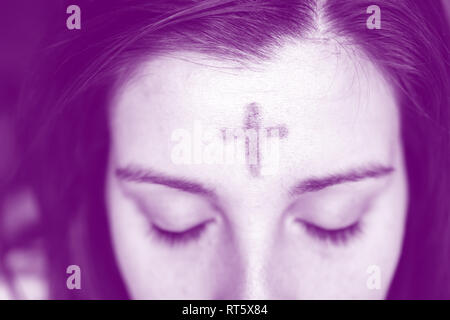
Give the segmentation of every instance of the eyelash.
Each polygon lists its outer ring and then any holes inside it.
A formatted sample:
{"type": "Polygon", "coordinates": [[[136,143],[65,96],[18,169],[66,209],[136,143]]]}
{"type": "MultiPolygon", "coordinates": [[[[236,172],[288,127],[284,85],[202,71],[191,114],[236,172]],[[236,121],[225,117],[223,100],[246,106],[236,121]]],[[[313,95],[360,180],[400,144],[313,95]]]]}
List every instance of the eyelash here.
{"type": "MultiPolygon", "coordinates": [[[[317,239],[324,241],[330,241],[336,245],[345,245],[350,240],[351,240],[361,232],[361,225],[359,221],[349,226],[344,228],[331,230],[322,228],[312,224],[303,221],[302,223],[309,234],[317,239]]],[[[181,232],[175,232],[164,230],[153,224],[152,226],[152,230],[155,236],[161,241],[168,245],[173,246],[186,244],[186,243],[198,240],[204,232],[207,223],[203,223],[181,232]]]]}
{"type": "Polygon", "coordinates": [[[356,237],[361,231],[361,224],[359,220],[353,224],[349,226],[344,228],[331,230],[322,228],[305,222],[302,222],[305,227],[307,232],[312,236],[322,241],[330,241],[336,245],[345,245],[350,240],[356,237]]]}
{"type": "Polygon", "coordinates": [[[198,240],[205,230],[207,223],[203,223],[181,232],[175,232],[164,230],[160,228],[153,224],[152,229],[153,233],[157,238],[159,240],[170,246],[181,245],[194,241],[198,240]]]}

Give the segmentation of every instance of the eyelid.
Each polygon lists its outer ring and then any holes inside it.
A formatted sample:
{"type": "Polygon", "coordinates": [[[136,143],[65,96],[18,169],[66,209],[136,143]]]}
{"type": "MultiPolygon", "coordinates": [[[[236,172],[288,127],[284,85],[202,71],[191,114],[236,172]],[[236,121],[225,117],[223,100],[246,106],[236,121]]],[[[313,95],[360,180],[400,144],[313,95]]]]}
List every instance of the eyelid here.
{"type": "Polygon", "coordinates": [[[362,192],[355,191],[351,192],[344,190],[339,192],[332,192],[320,196],[316,194],[307,195],[307,198],[299,200],[293,203],[289,208],[299,222],[306,223],[313,226],[320,226],[323,231],[343,229],[342,226],[349,226],[357,221],[362,221],[366,215],[372,211],[373,205],[378,199],[380,194],[378,190],[374,191],[363,190],[362,192]]]}
{"type": "Polygon", "coordinates": [[[306,232],[317,239],[323,241],[330,241],[336,245],[344,245],[355,237],[362,231],[361,226],[361,221],[359,220],[348,226],[342,228],[336,229],[326,229],[321,227],[301,220],[296,220],[302,223],[305,228],[306,232]]]}
{"type": "Polygon", "coordinates": [[[134,203],[139,214],[151,223],[155,223],[162,230],[167,230],[174,233],[180,233],[195,226],[201,222],[213,219],[216,217],[215,211],[216,209],[210,202],[200,197],[193,195],[180,193],[175,196],[166,193],[156,194],[142,192],[132,194],[130,197],[134,203]]]}
{"type": "Polygon", "coordinates": [[[171,231],[163,229],[155,224],[151,224],[151,230],[152,234],[156,236],[157,240],[159,240],[166,244],[171,246],[178,245],[182,245],[198,240],[204,232],[207,226],[213,220],[209,220],[183,231],[177,232],[179,231],[171,231]]]}

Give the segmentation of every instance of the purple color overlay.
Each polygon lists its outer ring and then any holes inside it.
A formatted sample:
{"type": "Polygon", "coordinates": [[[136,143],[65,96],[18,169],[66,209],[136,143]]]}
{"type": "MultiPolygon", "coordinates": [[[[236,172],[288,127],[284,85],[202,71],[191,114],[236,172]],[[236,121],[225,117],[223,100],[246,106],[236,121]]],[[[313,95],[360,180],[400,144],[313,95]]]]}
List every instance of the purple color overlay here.
{"type": "MultiPolygon", "coordinates": [[[[68,30],[65,26],[67,1],[56,1],[51,5],[23,4],[30,12],[17,8],[14,1],[5,3],[16,16],[10,24],[22,26],[17,36],[9,38],[2,54],[2,109],[0,113],[0,254],[0,281],[13,298],[21,298],[23,293],[15,281],[16,271],[8,261],[10,252],[29,252],[28,264],[36,264],[37,272],[48,288],[46,299],[131,299],[127,284],[119,268],[112,243],[105,197],[107,166],[111,145],[108,107],[114,93],[149,58],[180,52],[193,52],[224,61],[260,64],[268,60],[280,49],[284,38],[302,39],[317,26],[317,4],[311,0],[282,1],[244,0],[240,1],[218,0],[91,1],[79,0],[76,4],[82,9],[81,30],[68,30]],[[67,290],[65,269],[72,264],[80,265],[83,278],[83,290],[67,290]],[[15,57],[15,70],[5,67],[15,57]]],[[[323,17],[335,37],[349,40],[356,49],[362,51],[387,79],[396,96],[400,111],[401,132],[407,175],[409,200],[401,253],[386,299],[450,299],[450,195],[449,30],[443,7],[439,1],[405,0],[392,1],[370,0],[324,0],[323,17]],[[368,30],[366,7],[375,4],[381,7],[382,30],[368,30]]],[[[148,182],[207,196],[212,202],[216,196],[205,186],[139,169],[126,168],[115,171],[119,180],[148,182]]],[[[322,179],[309,179],[291,191],[292,195],[315,191],[340,183],[389,175],[393,168],[371,167],[322,179]]],[[[251,107],[245,125],[249,128],[259,128],[261,115],[255,104],[251,107]]],[[[249,167],[253,177],[259,174],[260,158],[258,145],[258,164],[249,167]]],[[[190,237],[197,238],[204,225],[192,227],[190,237]]],[[[312,226],[309,231],[322,238],[325,231],[312,226]]],[[[168,241],[175,241],[173,233],[159,230],[168,241]]],[[[282,129],[283,139],[291,138],[291,129],[282,129]]],[[[348,234],[357,233],[359,225],[348,227],[348,234]]],[[[216,297],[239,298],[230,294],[216,297]]],[[[341,235],[334,235],[338,242],[341,235]]]]}

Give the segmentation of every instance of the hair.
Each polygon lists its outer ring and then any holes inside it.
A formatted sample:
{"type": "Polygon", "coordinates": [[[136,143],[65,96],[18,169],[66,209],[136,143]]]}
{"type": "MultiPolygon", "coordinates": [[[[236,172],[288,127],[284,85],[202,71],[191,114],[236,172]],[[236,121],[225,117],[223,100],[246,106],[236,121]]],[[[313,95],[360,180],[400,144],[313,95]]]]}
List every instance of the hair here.
{"type": "MultiPolygon", "coordinates": [[[[326,1],[300,0],[269,1],[265,0],[156,0],[98,1],[79,1],[83,16],[81,30],[66,30],[62,19],[55,34],[49,34],[36,58],[36,68],[25,84],[23,98],[17,109],[16,128],[21,157],[10,179],[10,184],[25,183],[31,185],[36,194],[41,212],[40,224],[30,237],[43,236],[48,264],[47,276],[52,298],[89,298],[116,299],[129,298],[118,270],[111,244],[104,195],[105,179],[109,147],[108,106],[111,96],[124,79],[150,57],[186,50],[233,61],[261,61],[270,58],[286,39],[306,39],[319,30],[329,37],[339,39],[365,54],[382,72],[395,91],[401,117],[401,126],[409,189],[409,201],[402,253],[387,298],[394,299],[450,299],[450,174],[449,137],[450,133],[449,96],[448,26],[439,1],[389,0],[330,0],[326,1]],[[83,271],[83,290],[67,290],[65,269],[70,264],[78,264],[83,271]],[[369,5],[378,5],[381,10],[381,29],[370,30],[366,26],[369,5]]],[[[11,243],[0,248],[3,255],[15,245],[11,243]]]]}

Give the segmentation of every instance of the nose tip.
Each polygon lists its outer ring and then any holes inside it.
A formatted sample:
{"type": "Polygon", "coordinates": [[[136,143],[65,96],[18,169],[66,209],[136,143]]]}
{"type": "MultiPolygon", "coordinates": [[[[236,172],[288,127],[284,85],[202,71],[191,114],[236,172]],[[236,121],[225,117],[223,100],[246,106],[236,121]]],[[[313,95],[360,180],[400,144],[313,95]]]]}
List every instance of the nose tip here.
{"type": "Polygon", "coordinates": [[[247,273],[241,286],[240,299],[249,300],[260,300],[271,299],[270,290],[268,286],[268,274],[261,265],[253,266],[247,269],[247,273]]]}
{"type": "Polygon", "coordinates": [[[225,283],[216,299],[245,300],[261,300],[272,299],[268,285],[267,277],[259,271],[248,269],[245,273],[239,274],[231,274],[231,277],[225,283]]]}
{"type": "Polygon", "coordinates": [[[227,259],[226,264],[227,262],[227,275],[222,284],[218,299],[254,300],[258,300],[271,299],[272,297],[270,286],[270,272],[267,259],[265,259],[265,252],[261,252],[261,250],[241,250],[243,249],[234,251],[236,259],[227,259]]]}
{"type": "Polygon", "coordinates": [[[277,223],[270,218],[271,211],[266,212],[259,206],[248,205],[232,217],[236,218],[230,224],[229,234],[229,241],[227,247],[228,258],[222,255],[222,260],[226,267],[227,280],[223,282],[220,294],[222,299],[257,300],[271,299],[274,294],[273,290],[273,281],[271,272],[271,268],[275,238],[277,237],[277,223]]]}

